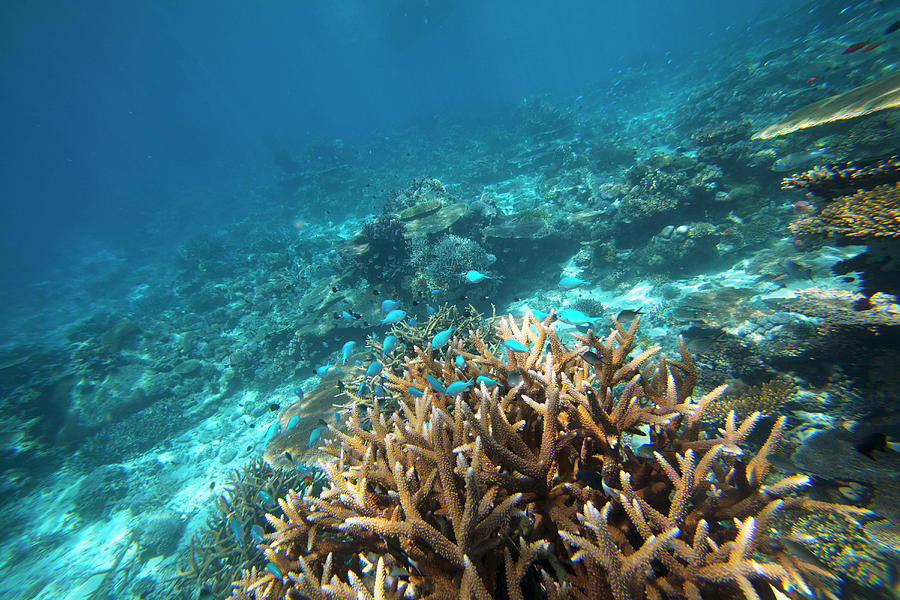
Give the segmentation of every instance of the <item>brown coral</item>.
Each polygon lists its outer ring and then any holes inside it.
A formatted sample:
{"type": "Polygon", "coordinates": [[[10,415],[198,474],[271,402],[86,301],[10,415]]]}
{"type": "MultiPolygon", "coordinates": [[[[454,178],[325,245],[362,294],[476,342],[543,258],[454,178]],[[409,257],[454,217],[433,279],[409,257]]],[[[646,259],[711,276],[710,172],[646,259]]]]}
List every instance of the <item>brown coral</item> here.
{"type": "Polygon", "coordinates": [[[682,342],[679,360],[658,356],[659,346],[633,355],[639,318],[626,330],[618,324],[602,339],[589,332],[574,349],[561,344],[550,321],[538,322],[530,313],[519,323],[504,319],[498,328],[502,340],[513,340],[502,357],[473,331],[468,335],[478,351],[466,351],[461,339],[452,340],[445,359],[419,347],[401,377],[388,373],[386,385],[399,396],[400,410],[388,416],[376,405],[363,417],[356,406],[326,449],[334,458],[322,465],[330,483],[319,497],[291,492],[279,501],[285,518],[271,517],[264,549],[269,569],[245,571],[234,592],[236,598],[480,598],[542,597],[628,600],[638,598],[756,598],[770,586],[791,596],[806,590],[810,566],[767,549],[773,517],[789,508],[824,508],[796,494],[808,482],[804,476],[772,477],[768,456],[776,449],[786,420],[779,419],[762,448],[753,456],[744,456],[740,446],[760,417],[757,412],[739,423],[732,412],[715,438],[701,434],[703,411],[725,391],[723,386],[698,399],[693,394],[698,372],[682,342]],[[638,456],[623,442],[623,434],[649,434],[653,458],[638,456]],[[467,363],[461,370],[451,356],[461,355],[467,363]]]}
{"type": "Polygon", "coordinates": [[[734,411],[738,418],[743,419],[757,412],[764,417],[774,413],[784,404],[792,400],[797,395],[797,386],[789,380],[783,378],[779,378],[764,383],[759,386],[751,386],[742,393],[736,396],[723,396],[709,406],[704,413],[703,422],[717,422],[728,416],[729,412],[734,411]]]}
{"type": "Polygon", "coordinates": [[[836,236],[857,242],[879,238],[900,238],[900,184],[878,186],[871,190],[860,191],[852,195],[840,197],[832,201],[818,213],[804,216],[791,223],[790,231],[797,236],[812,235],[836,236]]]}

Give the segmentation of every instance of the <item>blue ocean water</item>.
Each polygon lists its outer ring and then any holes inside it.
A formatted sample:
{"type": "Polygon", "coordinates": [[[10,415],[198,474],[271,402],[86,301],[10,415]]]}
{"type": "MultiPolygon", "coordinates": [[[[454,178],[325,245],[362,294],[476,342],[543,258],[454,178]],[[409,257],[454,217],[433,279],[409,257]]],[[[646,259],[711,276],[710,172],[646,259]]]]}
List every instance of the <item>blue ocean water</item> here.
{"type": "MultiPolygon", "coordinates": [[[[896,78],[900,6],[880,1],[600,2],[381,0],[377,2],[120,2],[38,3],[12,0],[0,6],[0,98],[2,129],[0,244],[0,596],[37,599],[226,597],[242,566],[290,581],[271,556],[261,560],[254,531],[292,485],[325,490],[319,446],[345,427],[351,396],[383,406],[482,385],[514,388],[518,380],[474,368],[459,346],[482,317],[548,313],[564,342],[574,349],[588,328],[608,336],[613,321],[642,320],[637,352],[657,345],[674,357],[682,334],[698,365],[697,397],[727,382],[736,412],[760,409],[767,429],[783,415],[788,427],[772,464],[779,473],[808,475],[811,498],[860,509],[838,525],[820,520],[772,539],[839,578],[824,588],[841,597],[895,597],[897,545],[897,339],[900,314],[896,257],[900,127],[896,78]],[[391,383],[436,334],[449,366],[421,388],[391,383]],[[753,135],[806,109],[803,126],[771,137],[753,135]],[[821,100],[879,82],[835,103],[846,111],[840,121],[821,100]]],[[[497,354],[529,351],[523,340],[495,344],[497,354]]],[[[737,588],[705,589],[710,597],[742,597],[737,588]]],[[[754,453],[766,439],[760,434],[745,440],[754,453]]]]}

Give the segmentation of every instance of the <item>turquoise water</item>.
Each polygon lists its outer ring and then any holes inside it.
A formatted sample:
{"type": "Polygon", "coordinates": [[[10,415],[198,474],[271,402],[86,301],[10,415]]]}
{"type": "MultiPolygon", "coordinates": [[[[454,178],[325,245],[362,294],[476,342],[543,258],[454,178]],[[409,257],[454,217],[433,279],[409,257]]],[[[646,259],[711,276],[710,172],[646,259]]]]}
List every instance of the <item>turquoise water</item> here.
{"type": "MultiPolygon", "coordinates": [[[[758,428],[743,440],[744,456],[723,452],[723,482],[739,487],[737,474],[785,416],[770,476],[804,476],[804,498],[851,507],[848,514],[803,514],[775,524],[757,545],[757,560],[781,551],[834,576],[814,596],[896,598],[898,487],[898,268],[896,263],[900,170],[900,112],[893,107],[900,8],[888,2],[633,3],[390,2],[326,5],[211,3],[139,5],[98,2],[52,7],[22,2],[4,4],[2,70],[4,144],[0,299],[0,596],[19,599],[218,598],[251,566],[289,587],[298,559],[263,555],[260,538],[277,529],[264,515],[285,516],[277,501],[294,488],[328,496],[327,451],[352,431],[352,401],[413,421],[400,407],[490,388],[514,389],[524,374],[504,372],[536,339],[493,334],[501,316],[519,323],[528,312],[552,328],[597,378],[603,361],[583,336],[641,319],[631,356],[657,346],[675,361],[681,337],[697,368],[695,399],[727,383],[726,401],[702,426],[704,439],[715,438],[730,408],[740,419],[761,410],[758,428]],[[416,349],[431,343],[441,367],[419,380],[416,349]],[[804,126],[771,137],[757,134],[800,110],[804,126]],[[478,355],[473,332],[486,340],[498,365],[478,355]],[[822,108],[813,103],[869,85],[822,108]]],[[[539,534],[559,555],[523,574],[525,597],[550,597],[537,569],[559,582],[580,572],[558,527],[538,533],[524,519],[497,534],[497,557],[539,534]]],[[[407,596],[427,595],[435,579],[419,571],[420,556],[387,534],[378,549],[335,567],[357,573],[371,591],[375,572],[356,563],[388,556],[392,578],[415,580],[407,596]]],[[[620,480],[587,465],[592,441],[568,454],[554,481],[615,509],[620,480]]],[[[654,450],[676,465],[675,451],[655,445],[647,422],[623,432],[615,451],[655,466],[654,450]]],[[[471,425],[454,439],[461,503],[476,436],[471,425]]],[[[489,578],[498,558],[475,565],[491,597],[511,597],[507,584],[489,578]]],[[[704,582],[703,598],[745,597],[737,585],[704,582]]],[[[657,557],[644,571],[652,583],[678,574],[657,557]]],[[[572,399],[558,427],[576,432],[577,401],[572,399]]],[[[438,556],[452,586],[473,585],[438,556]]],[[[766,581],[750,578],[760,597],[776,597],[766,581]]],[[[638,535],[621,511],[623,539],[638,535]]],[[[533,520],[534,503],[516,506],[533,520]]],[[[463,545],[447,523],[442,534],[463,545]]],[[[447,519],[438,502],[430,518],[447,519]]],[[[780,590],[801,598],[800,585],[780,590]]]]}

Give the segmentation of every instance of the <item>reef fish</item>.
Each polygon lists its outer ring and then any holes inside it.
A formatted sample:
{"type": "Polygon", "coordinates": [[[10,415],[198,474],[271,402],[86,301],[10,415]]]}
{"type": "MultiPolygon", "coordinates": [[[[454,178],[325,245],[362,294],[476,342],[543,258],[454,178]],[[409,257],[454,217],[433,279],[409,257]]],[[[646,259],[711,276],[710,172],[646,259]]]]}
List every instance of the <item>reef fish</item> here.
{"type": "Polygon", "coordinates": [[[381,302],[381,309],[383,313],[388,313],[399,308],[401,304],[397,301],[388,299],[381,302]]]}
{"type": "Polygon", "coordinates": [[[593,323],[601,319],[598,317],[589,317],[579,310],[570,308],[567,308],[560,311],[558,315],[559,319],[566,323],[576,326],[593,323]]]}
{"type": "Polygon", "coordinates": [[[602,358],[598,355],[592,351],[585,351],[581,356],[583,360],[593,366],[602,366],[602,358]]]}
{"type": "Polygon", "coordinates": [[[307,443],[307,448],[311,448],[320,441],[324,433],[327,428],[327,425],[323,425],[321,423],[311,430],[307,443]]]}
{"type": "Polygon", "coordinates": [[[457,368],[461,370],[465,370],[466,368],[466,362],[463,356],[458,354],[455,358],[455,364],[457,368]]]}
{"type": "Polygon", "coordinates": [[[564,290],[571,290],[579,287],[585,285],[590,285],[590,282],[583,280],[573,276],[566,276],[562,277],[558,283],[558,287],[564,290]]]}
{"type": "Polygon", "coordinates": [[[447,329],[440,332],[435,335],[432,340],[432,349],[438,349],[442,347],[447,344],[452,334],[453,330],[452,326],[447,329]]]}
{"type": "Polygon", "coordinates": [[[387,325],[395,324],[401,321],[405,318],[407,313],[400,309],[395,309],[390,311],[380,323],[387,325]]]}
{"type": "Polygon", "coordinates": [[[342,347],[341,354],[341,358],[342,364],[346,364],[348,358],[350,358],[355,347],[356,341],[347,341],[342,347]]]}
{"type": "Polygon", "coordinates": [[[250,534],[253,539],[258,542],[263,542],[264,540],[263,536],[264,534],[263,528],[257,524],[250,527],[250,534]]]}
{"type": "Polygon", "coordinates": [[[432,387],[434,389],[443,393],[446,393],[446,389],[440,379],[437,378],[429,374],[425,376],[426,379],[432,387]]]}
{"type": "Polygon", "coordinates": [[[237,518],[231,517],[233,518],[228,519],[228,524],[231,531],[237,544],[241,547],[243,540],[243,534],[242,527],[240,522],[237,518]]]}
{"type": "Polygon", "coordinates": [[[291,430],[299,424],[300,420],[300,415],[293,415],[289,420],[285,428],[285,433],[291,430]]]}
{"type": "Polygon", "coordinates": [[[381,373],[383,369],[383,364],[377,361],[373,361],[367,368],[365,376],[368,377],[372,377],[377,375],[381,373]]]}
{"type": "Polygon", "coordinates": [[[900,30],[900,19],[892,24],[886,29],[885,34],[889,34],[894,32],[898,30],[900,30]]]}
{"type": "Polygon", "coordinates": [[[867,41],[859,42],[855,43],[847,47],[841,54],[849,54],[861,49],[869,44],[871,40],[865,40],[867,41]]]}
{"type": "Polygon", "coordinates": [[[775,161],[772,166],[772,170],[779,172],[796,171],[813,165],[817,163],[824,163],[834,159],[834,155],[823,149],[816,149],[812,150],[807,150],[791,153],[775,161]]]}
{"type": "Polygon", "coordinates": [[[473,380],[471,379],[465,381],[455,381],[448,386],[447,387],[445,393],[448,395],[454,395],[462,393],[468,390],[473,384],[473,380]]]}
{"type": "Polygon", "coordinates": [[[274,437],[279,433],[280,429],[278,423],[272,423],[267,430],[264,440],[264,443],[267,443],[274,437]]]}
{"type": "Polygon", "coordinates": [[[268,562],[266,567],[268,571],[280,579],[283,579],[284,577],[282,570],[275,564],[271,562],[268,562]]]}
{"type": "Polygon", "coordinates": [[[270,493],[264,490],[258,490],[258,494],[265,505],[274,505],[276,504],[273,498],[270,493]]]}
{"type": "Polygon", "coordinates": [[[635,310],[633,309],[624,309],[618,313],[616,319],[620,324],[624,324],[628,323],[632,321],[639,315],[643,314],[642,312],[643,306],[635,310]]]}
{"type": "Polygon", "coordinates": [[[899,445],[894,442],[890,442],[886,434],[879,432],[873,432],[860,439],[853,444],[855,450],[866,456],[872,460],[876,460],[875,451],[885,451],[892,450],[897,451],[899,445]]]}
{"type": "Polygon", "coordinates": [[[478,283],[486,279],[492,279],[492,277],[474,270],[470,270],[466,272],[465,277],[466,281],[470,283],[478,283]]]}
{"type": "Polygon", "coordinates": [[[813,279],[812,268],[808,266],[799,263],[791,259],[787,258],[782,260],[778,263],[781,268],[784,269],[785,273],[792,277],[803,278],[811,280],[813,279]]]}
{"type": "Polygon", "coordinates": [[[486,387],[494,387],[499,385],[500,383],[486,376],[482,375],[476,378],[475,382],[478,384],[484,383],[486,387]]]}
{"type": "Polygon", "coordinates": [[[386,336],[382,345],[382,358],[385,358],[387,354],[392,353],[398,346],[399,341],[397,337],[393,335],[386,336]]]}
{"type": "Polygon", "coordinates": [[[520,342],[514,339],[508,339],[503,342],[504,347],[511,351],[516,352],[525,352],[527,353],[531,351],[520,342]]]}
{"type": "Polygon", "coordinates": [[[421,396],[425,393],[421,390],[412,386],[407,387],[407,392],[411,395],[417,397],[421,396]]]}
{"type": "Polygon", "coordinates": [[[533,308],[530,312],[539,322],[543,322],[549,315],[550,313],[539,310],[533,308]]]}

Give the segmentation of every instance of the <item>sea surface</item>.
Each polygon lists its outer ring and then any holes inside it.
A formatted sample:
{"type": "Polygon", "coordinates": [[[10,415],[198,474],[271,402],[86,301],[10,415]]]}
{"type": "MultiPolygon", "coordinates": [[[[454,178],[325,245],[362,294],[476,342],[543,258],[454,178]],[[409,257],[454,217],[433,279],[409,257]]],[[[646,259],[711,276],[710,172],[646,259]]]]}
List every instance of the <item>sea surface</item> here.
{"type": "MultiPolygon", "coordinates": [[[[479,335],[504,365],[520,350],[494,326],[535,317],[599,372],[601,361],[584,342],[638,322],[632,356],[655,347],[674,360],[687,351],[697,368],[694,398],[728,384],[700,439],[716,437],[731,410],[739,420],[759,412],[757,430],[743,439],[745,458],[759,451],[772,427],[784,429],[769,459],[773,476],[801,476],[809,498],[854,509],[772,526],[756,557],[776,547],[829,575],[823,588],[786,587],[789,597],[898,598],[900,592],[900,302],[900,4],[888,1],[548,1],[398,0],[327,2],[7,2],[0,5],[0,182],[0,597],[21,600],[282,598],[293,577],[265,548],[289,488],[317,496],[334,484],[323,470],[365,409],[412,421],[402,403],[470,392],[476,376],[498,377],[470,344],[479,335]],[[446,364],[427,390],[406,384],[425,352],[446,364]],[[241,569],[253,568],[284,587],[243,592],[241,569]]],[[[654,461],[647,424],[622,434],[634,460],[654,461]]],[[[599,475],[583,467],[570,483],[606,502],[599,475]]],[[[706,583],[703,598],[748,598],[740,587],[706,583]]],[[[348,562],[371,592],[374,571],[348,562]]],[[[522,377],[517,373],[487,384],[513,390],[522,377]]],[[[385,541],[396,578],[403,552],[385,541]]],[[[474,438],[454,449],[462,462],[475,446],[474,438]]],[[[769,599],[777,592],[754,578],[755,592],[769,599]]],[[[449,580],[463,587],[473,581],[458,568],[449,580]]],[[[723,458],[730,469],[744,468],[741,456],[723,458]]],[[[513,597],[498,583],[490,597],[513,597]]]]}

